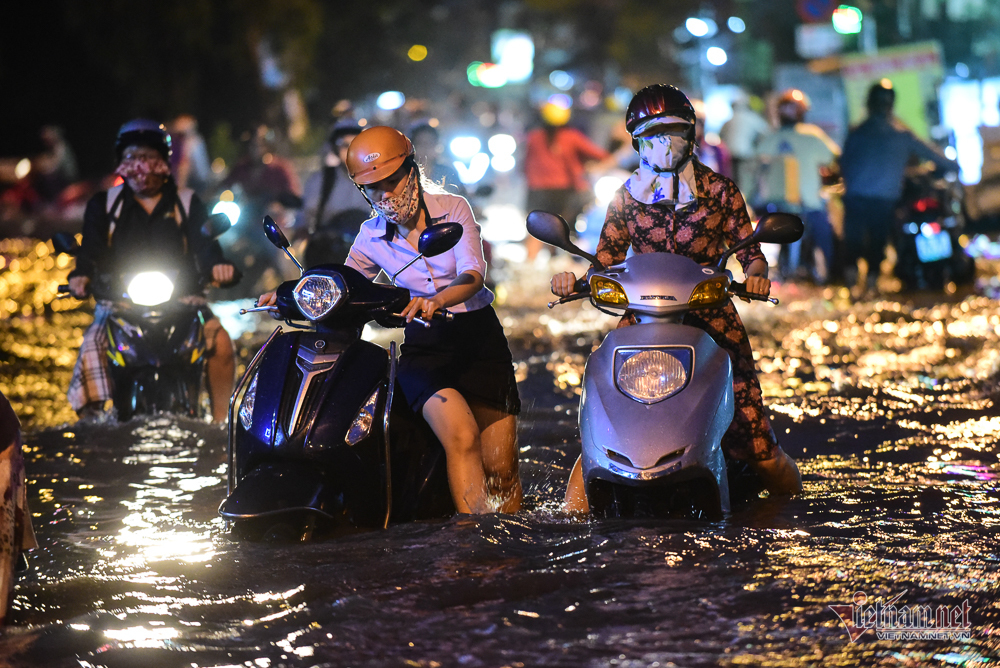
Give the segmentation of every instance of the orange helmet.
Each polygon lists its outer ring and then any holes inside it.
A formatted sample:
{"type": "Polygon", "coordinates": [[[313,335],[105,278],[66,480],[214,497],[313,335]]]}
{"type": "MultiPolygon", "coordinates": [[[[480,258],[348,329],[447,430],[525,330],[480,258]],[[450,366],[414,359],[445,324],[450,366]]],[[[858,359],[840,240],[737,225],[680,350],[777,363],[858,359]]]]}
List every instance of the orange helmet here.
{"type": "Polygon", "coordinates": [[[352,180],[359,185],[368,185],[386,178],[395,172],[414,152],[411,141],[396,129],[385,126],[376,126],[366,129],[356,136],[349,146],[346,161],[347,169],[352,180]]]}
{"type": "Polygon", "coordinates": [[[787,89],[780,96],[777,102],[779,119],[786,122],[802,122],[811,106],[809,99],[801,90],[795,89],[787,89]]]}

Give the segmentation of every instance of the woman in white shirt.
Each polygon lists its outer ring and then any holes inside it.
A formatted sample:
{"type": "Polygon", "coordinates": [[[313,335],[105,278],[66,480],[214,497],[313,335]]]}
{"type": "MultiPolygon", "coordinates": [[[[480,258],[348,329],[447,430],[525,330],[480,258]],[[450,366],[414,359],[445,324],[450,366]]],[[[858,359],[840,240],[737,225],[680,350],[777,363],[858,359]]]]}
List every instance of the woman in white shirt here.
{"type": "MultiPolygon", "coordinates": [[[[467,200],[435,189],[433,184],[423,180],[410,140],[393,128],[378,126],[363,130],[349,146],[346,162],[348,172],[378,214],[362,224],[345,264],[374,279],[382,269],[391,276],[415,256],[419,235],[429,226],[442,222],[457,222],[463,226],[463,235],[455,248],[439,256],[421,259],[399,274],[396,284],[409,290],[413,299],[402,312],[407,321],[399,365],[399,383],[412,410],[423,416],[445,448],[451,496],[459,513],[517,512],[523,495],[518,474],[516,416],[520,410],[511,354],[502,327],[491,305],[494,295],[483,285],[486,269],[480,233],[467,200]],[[412,322],[415,316],[427,319],[443,308],[455,314],[452,321],[428,320],[430,327],[412,322]]],[[[273,295],[264,295],[258,303],[274,303],[273,295]]]]}

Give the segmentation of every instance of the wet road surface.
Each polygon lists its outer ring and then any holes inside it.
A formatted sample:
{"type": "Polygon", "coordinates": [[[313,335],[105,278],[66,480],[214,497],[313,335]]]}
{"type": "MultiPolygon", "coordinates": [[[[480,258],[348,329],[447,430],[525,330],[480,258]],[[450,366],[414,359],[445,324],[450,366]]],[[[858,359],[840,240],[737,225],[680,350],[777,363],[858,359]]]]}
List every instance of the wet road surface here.
{"type": "MultiPolygon", "coordinates": [[[[723,521],[584,521],[557,512],[568,469],[579,450],[576,401],[586,356],[614,321],[579,302],[548,312],[537,286],[544,273],[527,271],[502,286],[500,314],[511,336],[525,410],[519,427],[526,509],[516,516],[461,517],[306,545],[239,544],[229,540],[215,511],[225,492],[225,432],[219,427],[167,415],[121,424],[75,424],[62,395],[88,315],[68,302],[45,308],[62,273],[35,242],[4,241],[0,293],[0,386],[26,422],[29,499],[39,543],[15,594],[13,624],[0,639],[0,657],[13,666],[636,666],[965,666],[992,665],[1000,654],[998,443],[1000,412],[995,405],[1000,357],[1000,306],[992,297],[954,297],[947,303],[874,300],[853,303],[834,290],[781,287],[781,307],[741,306],[759,361],[765,397],[782,444],[800,463],[806,492],[792,499],[763,498],[723,521]],[[830,605],[849,605],[856,590],[882,601],[900,594],[899,605],[970,606],[970,640],[877,640],[870,631],[853,644],[830,605]]],[[[241,339],[246,357],[256,334],[241,339]]]]}

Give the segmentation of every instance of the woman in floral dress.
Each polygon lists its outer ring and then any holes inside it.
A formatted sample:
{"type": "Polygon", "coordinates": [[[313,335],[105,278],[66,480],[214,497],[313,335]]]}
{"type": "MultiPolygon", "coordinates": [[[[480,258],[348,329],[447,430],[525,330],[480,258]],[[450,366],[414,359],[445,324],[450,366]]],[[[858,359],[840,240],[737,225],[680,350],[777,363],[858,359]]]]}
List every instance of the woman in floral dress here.
{"type": "MultiPolygon", "coordinates": [[[[645,88],[632,99],[626,114],[626,126],[640,155],[640,166],[612,199],[595,256],[603,265],[610,266],[624,262],[630,244],[635,253],[666,252],[687,256],[704,265],[715,265],[727,247],[734,246],[753,232],[743,197],[732,181],[702,165],[693,155],[695,112],[688,98],[674,86],[657,85],[645,88]]],[[[801,479],[794,461],[781,449],[765,414],[748,335],[731,301],[719,308],[690,311],[683,322],[704,330],[732,357],[736,411],[732,422],[721,443],[727,457],[749,463],[772,493],[795,493],[801,490],[801,479]]],[[[768,265],[757,243],[735,254],[745,271],[747,292],[763,296],[769,295],[768,265]]],[[[571,474],[565,502],[568,511],[587,511],[581,462],[578,458],[571,474]]],[[[572,293],[576,277],[569,271],[552,278],[552,292],[561,297],[572,293]]],[[[634,317],[625,316],[619,326],[633,325],[634,317]]]]}

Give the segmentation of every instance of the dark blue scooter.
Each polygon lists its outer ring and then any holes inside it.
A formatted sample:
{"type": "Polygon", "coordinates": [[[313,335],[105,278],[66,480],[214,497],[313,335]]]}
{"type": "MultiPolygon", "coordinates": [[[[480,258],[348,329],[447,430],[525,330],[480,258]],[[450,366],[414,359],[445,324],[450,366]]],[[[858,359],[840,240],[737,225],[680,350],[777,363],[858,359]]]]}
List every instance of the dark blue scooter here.
{"type": "MultiPolygon", "coordinates": [[[[277,305],[243,311],[268,311],[295,329],[286,333],[278,326],[248,366],[231,400],[229,422],[229,489],[218,512],[232,525],[234,537],[255,540],[303,540],[389,526],[393,523],[450,516],[455,512],[448,485],[444,451],[425,422],[411,411],[397,386],[395,342],[387,350],[360,337],[365,324],[373,320],[386,328],[406,325],[398,314],[411,301],[408,289],[373,282],[359,272],[342,264],[326,264],[304,270],[300,279],[283,283],[277,290],[277,305]],[[292,321],[309,323],[304,328],[292,321]]],[[[453,248],[462,235],[461,224],[441,223],[428,228],[419,238],[417,258],[436,256],[453,248]]],[[[288,250],[288,242],[271,217],[264,218],[266,238],[302,268],[288,250]]]]}

